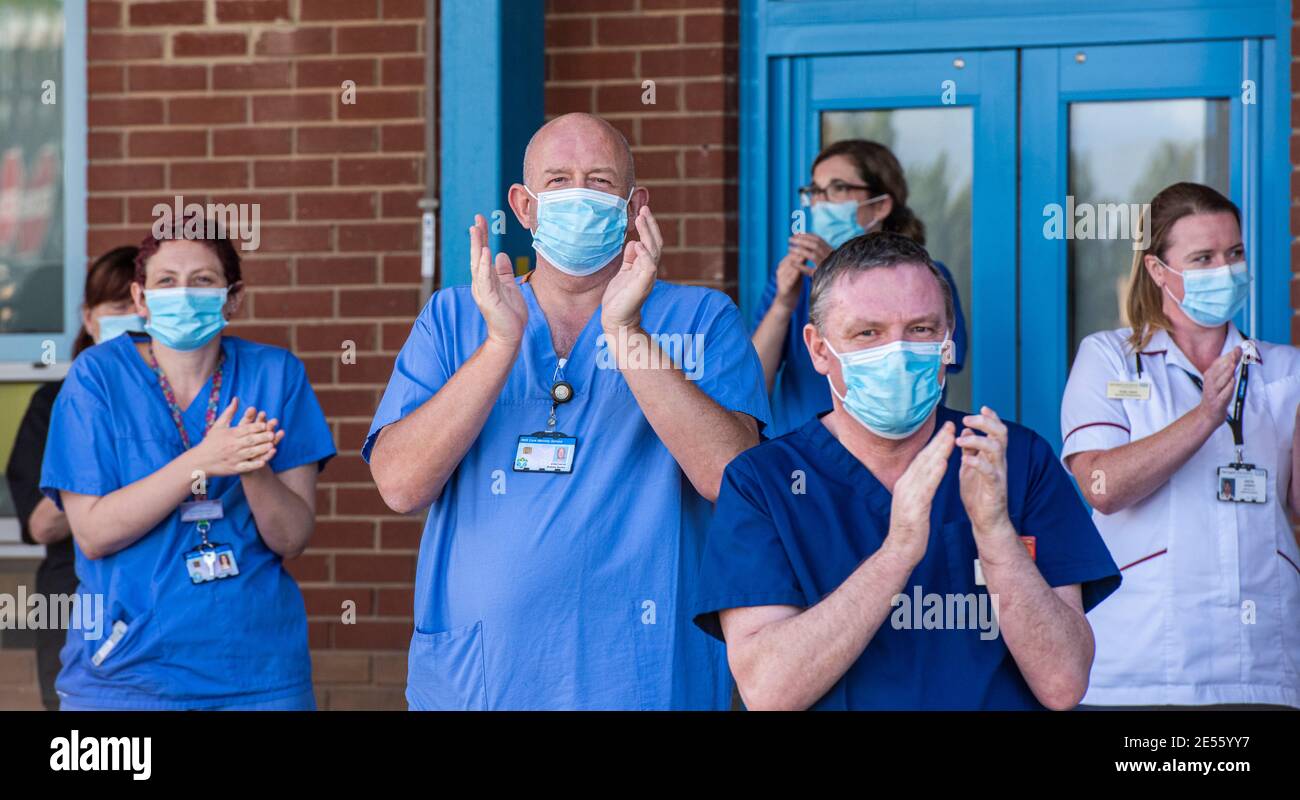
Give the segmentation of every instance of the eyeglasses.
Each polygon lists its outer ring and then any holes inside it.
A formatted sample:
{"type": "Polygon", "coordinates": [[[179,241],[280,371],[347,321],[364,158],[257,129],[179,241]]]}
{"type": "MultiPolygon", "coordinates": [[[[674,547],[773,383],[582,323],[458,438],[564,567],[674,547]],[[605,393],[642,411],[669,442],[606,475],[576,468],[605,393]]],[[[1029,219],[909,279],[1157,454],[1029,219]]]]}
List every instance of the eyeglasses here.
{"type": "Polygon", "coordinates": [[[834,179],[827,187],[823,188],[811,183],[798,189],[799,198],[802,205],[811,205],[815,202],[826,201],[834,203],[844,202],[853,199],[850,192],[859,191],[870,191],[870,186],[859,184],[850,184],[834,179]]]}

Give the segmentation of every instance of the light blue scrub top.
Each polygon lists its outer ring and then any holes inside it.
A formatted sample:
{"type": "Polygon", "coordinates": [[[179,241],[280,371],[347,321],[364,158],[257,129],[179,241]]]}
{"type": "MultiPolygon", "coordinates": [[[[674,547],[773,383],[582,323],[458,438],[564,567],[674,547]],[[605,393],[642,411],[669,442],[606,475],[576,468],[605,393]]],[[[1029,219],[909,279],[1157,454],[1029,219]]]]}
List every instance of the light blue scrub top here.
{"type": "MultiPolygon", "coordinates": [[[[238,476],[208,478],[209,497],[221,499],[225,518],[212,522],[210,541],[233,546],[239,575],[194,585],[182,557],[200,542],[194,523],[181,523],[178,509],[133,544],[102,559],[90,560],[76,547],[78,594],[104,595],[104,639],[118,619],[128,623],[128,631],[97,667],[91,660],[104,641],[87,640],[78,630],[70,630],[55,688],[71,707],[138,709],[186,709],[246,705],[299,696],[312,687],[304,602],[296,584],[261,538],[238,476]]],[[[101,497],[157,471],[182,452],[183,446],[154,373],[135,348],[132,335],[123,335],[88,349],[74,360],[53,410],[41,477],[42,491],[59,504],[59,489],[101,497]]],[[[225,358],[219,409],[238,396],[241,411],[249,404],[277,419],[285,434],[270,465],[276,473],[312,462],[322,467],[335,453],[331,432],[298,358],[282,349],[223,335],[221,343],[225,358]]],[[[202,441],[211,377],[182,415],[191,443],[202,441]]]]}
{"type": "MultiPolygon", "coordinates": [[[[728,709],[732,685],[722,645],[692,625],[689,603],[713,506],[698,494],[648,422],[601,340],[598,309],[573,345],[562,375],[575,389],[575,399],[557,408],[558,430],[578,438],[572,474],[524,473],[512,471],[518,437],[544,429],[551,405],[549,393],[557,363],[547,322],[527,281],[521,287],[530,314],[520,353],[480,434],[431,506],[421,543],[414,602],[415,629],[410,646],[407,696],[411,709],[728,709]]],[[[725,409],[747,413],[765,425],[769,418],[760,365],[735,304],[716,290],[657,282],[642,308],[642,328],[653,334],[703,334],[702,359],[682,362],[684,373],[698,367],[698,386],[725,409]]],[[[434,293],[401,351],[361,454],[368,459],[378,430],[413,412],[443,386],[486,338],[486,325],[466,286],[434,293]]]]}

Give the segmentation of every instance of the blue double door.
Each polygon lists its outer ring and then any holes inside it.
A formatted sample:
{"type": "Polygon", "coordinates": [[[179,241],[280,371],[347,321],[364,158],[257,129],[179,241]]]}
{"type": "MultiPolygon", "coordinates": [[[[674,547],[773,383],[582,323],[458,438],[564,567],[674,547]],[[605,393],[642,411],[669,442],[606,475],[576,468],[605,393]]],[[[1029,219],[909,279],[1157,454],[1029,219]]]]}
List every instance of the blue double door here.
{"type": "Polygon", "coordinates": [[[1059,406],[1073,354],[1084,335],[1124,325],[1122,303],[1133,258],[1136,217],[1159,189],[1184,179],[1219,187],[1243,208],[1246,248],[1257,278],[1254,299],[1237,323],[1246,331],[1283,338],[1286,310],[1268,305],[1267,280],[1259,280],[1259,259],[1279,242],[1262,240],[1259,193],[1261,44],[1255,40],[1168,43],[795,57],[783,61],[771,74],[770,98],[776,118],[770,141],[768,254],[781,254],[789,220],[798,207],[794,188],[807,182],[813,158],[823,146],[844,138],[867,138],[887,144],[901,160],[910,186],[909,204],[925,224],[929,252],[949,267],[958,285],[971,343],[967,369],[950,384],[949,404],[970,409],[985,404],[1059,442],[1059,406]]]}

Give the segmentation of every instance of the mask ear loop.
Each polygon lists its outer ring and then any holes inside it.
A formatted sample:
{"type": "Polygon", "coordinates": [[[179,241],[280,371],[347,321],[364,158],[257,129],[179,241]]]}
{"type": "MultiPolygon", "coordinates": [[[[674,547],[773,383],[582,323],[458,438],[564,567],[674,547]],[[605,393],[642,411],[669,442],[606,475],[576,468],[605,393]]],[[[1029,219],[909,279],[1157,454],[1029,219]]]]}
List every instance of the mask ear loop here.
{"type": "MultiPolygon", "coordinates": [[[[831,345],[828,338],[822,337],[827,348],[836,359],[840,367],[841,375],[841,379],[845,381],[847,390],[847,381],[844,376],[843,371],[843,361],[841,357],[831,345]]],[[[838,393],[835,388],[828,371],[826,377],[831,393],[843,404],[847,402],[847,392],[843,397],[838,393]]]]}
{"type": "Polygon", "coordinates": [[[630,202],[633,194],[636,192],[637,187],[634,183],[627,197],[623,199],[624,205],[624,212],[628,222],[628,229],[634,227],[635,221],[634,223],[635,218],[632,214],[630,202]]]}
{"type": "MultiPolygon", "coordinates": [[[[881,202],[887,197],[889,197],[888,193],[882,193],[863,201],[858,205],[858,209],[881,202]]],[[[885,219],[882,216],[872,220],[870,224],[864,227],[864,235],[879,229],[885,219]]]]}
{"type": "MultiPolygon", "coordinates": [[[[1162,268],[1177,275],[1182,279],[1183,275],[1181,271],[1175,270],[1164,262],[1160,257],[1153,254],[1153,257],[1162,268]]],[[[1166,283],[1160,287],[1163,293],[1167,295],[1176,304],[1181,307],[1181,302],[1171,294],[1166,283]]]]}
{"type": "MultiPolygon", "coordinates": [[[[534,213],[534,224],[540,226],[540,206],[541,204],[539,196],[533,193],[531,189],[525,184],[523,184],[526,191],[535,202],[536,206],[534,213]]],[[[535,235],[534,231],[530,229],[529,232],[535,235]]]]}

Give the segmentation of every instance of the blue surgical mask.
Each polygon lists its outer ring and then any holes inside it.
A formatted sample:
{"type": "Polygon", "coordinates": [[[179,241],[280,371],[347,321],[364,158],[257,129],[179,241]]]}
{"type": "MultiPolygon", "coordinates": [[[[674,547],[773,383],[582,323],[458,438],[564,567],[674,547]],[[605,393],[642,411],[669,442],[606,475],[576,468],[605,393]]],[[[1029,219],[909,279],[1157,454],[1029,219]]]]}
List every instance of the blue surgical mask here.
{"type": "Polygon", "coordinates": [[[228,288],[200,288],[180,287],[163,289],[145,290],[145,302],[150,314],[144,329],[156,341],[173,350],[192,351],[205,345],[225,327],[226,320],[222,312],[227,298],[228,288]]]}
{"type": "MultiPolygon", "coordinates": [[[[1203,327],[1218,327],[1234,317],[1245,305],[1249,296],[1250,277],[1248,267],[1244,261],[1216,268],[1183,270],[1175,270],[1157,258],[1162,267],[1183,277],[1184,296],[1178,305],[1194,323],[1203,327]]],[[[1173,298],[1166,285],[1163,290],[1173,298]]]]}
{"type": "Polygon", "coordinates": [[[137,314],[127,314],[125,315],[107,315],[99,317],[98,322],[99,334],[95,341],[101,343],[112,339],[124,333],[145,330],[145,319],[137,314]]]}
{"type": "Polygon", "coordinates": [[[840,396],[827,375],[832,392],[841,402],[848,413],[875,434],[888,439],[903,439],[918,430],[939,403],[943,387],[938,375],[941,367],[951,350],[951,344],[946,334],[943,342],[898,341],[841,355],[835,352],[827,340],[827,346],[840,362],[847,394],[840,396]]]}
{"type": "Polygon", "coordinates": [[[851,200],[838,203],[823,202],[811,205],[810,220],[813,233],[817,234],[833,248],[837,248],[845,242],[876,227],[878,220],[873,220],[869,228],[863,228],[858,222],[858,208],[881,201],[888,195],[883,194],[862,202],[851,200]]]}
{"type": "Polygon", "coordinates": [[[539,196],[529,192],[538,202],[537,223],[533,245],[539,255],[562,272],[574,276],[590,275],[607,265],[622,252],[628,222],[627,207],[631,194],[627,199],[604,192],[582,188],[572,188],[542,192],[539,196]]]}

